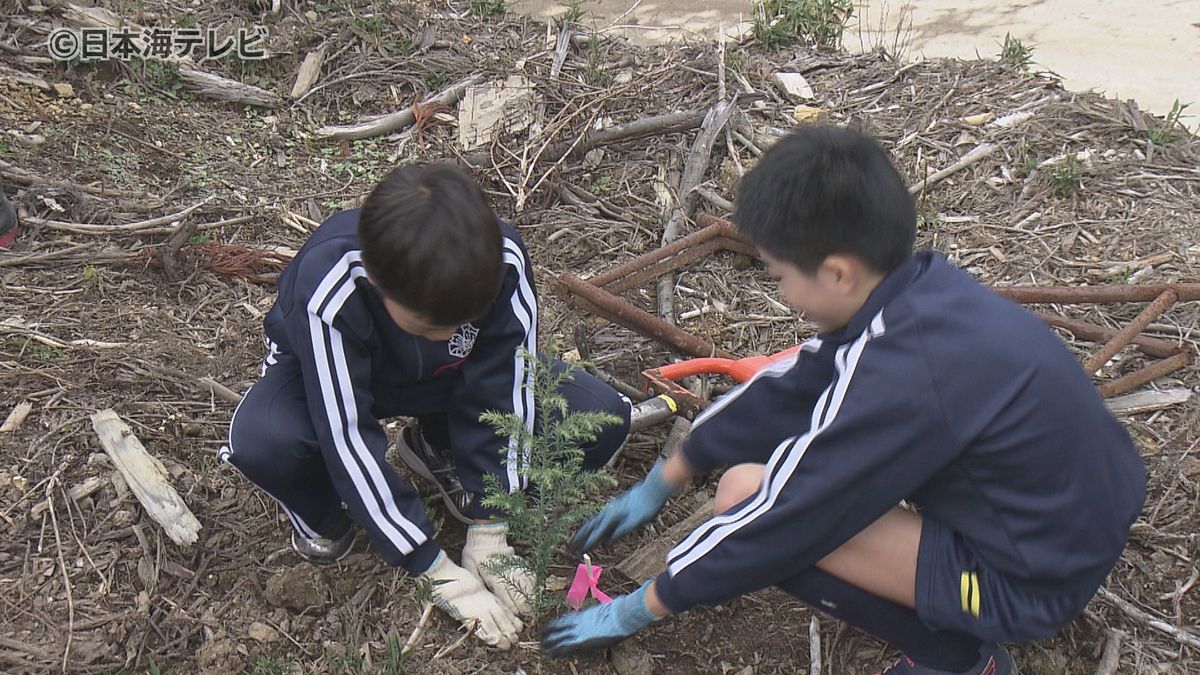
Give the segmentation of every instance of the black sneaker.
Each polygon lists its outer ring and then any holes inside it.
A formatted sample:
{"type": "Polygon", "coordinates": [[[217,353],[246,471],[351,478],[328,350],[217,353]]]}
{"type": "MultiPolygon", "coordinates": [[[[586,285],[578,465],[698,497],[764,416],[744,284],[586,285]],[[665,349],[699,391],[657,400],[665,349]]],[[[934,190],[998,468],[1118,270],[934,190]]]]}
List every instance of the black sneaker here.
{"type": "Polygon", "coordinates": [[[463,487],[446,453],[435,449],[426,441],[421,433],[419,424],[414,421],[403,429],[396,443],[397,453],[406,466],[436,486],[448,509],[455,518],[470,525],[475,520],[464,515],[475,496],[463,487]]]}
{"type": "Polygon", "coordinates": [[[2,189],[0,189],[0,249],[7,249],[15,240],[18,234],[18,217],[13,207],[6,197],[2,189]]]}

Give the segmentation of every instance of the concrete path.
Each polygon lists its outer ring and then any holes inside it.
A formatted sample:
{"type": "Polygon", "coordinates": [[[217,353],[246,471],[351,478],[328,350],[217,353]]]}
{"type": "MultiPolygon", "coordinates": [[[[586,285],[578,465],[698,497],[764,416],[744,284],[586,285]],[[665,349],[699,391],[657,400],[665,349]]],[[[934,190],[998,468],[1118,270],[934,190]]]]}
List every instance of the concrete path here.
{"type": "MultiPolygon", "coordinates": [[[[844,36],[845,47],[853,52],[878,45],[903,46],[906,61],[922,57],[995,58],[1006,33],[1033,47],[1034,67],[1058,73],[1068,90],[1095,90],[1115,98],[1136,100],[1140,107],[1160,115],[1168,114],[1175,99],[1192,104],[1183,117],[1190,128],[1200,129],[1200,0],[862,0],[844,36]]],[[[735,34],[748,29],[753,16],[753,3],[746,0],[594,0],[584,3],[585,21],[646,44],[685,38],[714,39],[720,24],[735,34]]],[[[510,8],[537,16],[555,16],[565,10],[556,0],[512,0],[510,8]]]]}

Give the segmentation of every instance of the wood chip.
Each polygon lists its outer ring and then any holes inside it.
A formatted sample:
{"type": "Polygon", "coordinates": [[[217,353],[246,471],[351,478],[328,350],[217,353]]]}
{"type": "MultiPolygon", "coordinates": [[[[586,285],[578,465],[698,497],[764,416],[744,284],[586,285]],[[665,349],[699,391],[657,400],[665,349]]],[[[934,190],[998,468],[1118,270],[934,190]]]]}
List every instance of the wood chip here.
{"type": "Polygon", "coordinates": [[[1112,414],[1123,415],[1130,415],[1158,410],[1189,401],[1193,394],[1192,390],[1185,388],[1174,388],[1160,391],[1149,390],[1136,392],[1116,397],[1106,400],[1106,405],[1112,414]]]}
{"type": "Polygon", "coordinates": [[[32,404],[25,400],[14,407],[0,427],[0,432],[13,432],[19,429],[32,409],[32,404]]]}
{"type": "Polygon", "coordinates": [[[163,527],[168,537],[177,544],[187,546],[196,542],[201,525],[170,483],[167,472],[161,461],[149,454],[127,424],[112,409],[105,409],[91,416],[92,423],[102,446],[108,454],[126,482],[151,517],[163,527]]]}
{"type": "MultiPolygon", "coordinates": [[[[78,501],[83,498],[89,496],[105,484],[105,480],[98,476],[93,476],[88,478],[82,483],[72,486],[68,491],[69,497],[74,501],[78,501]]],[[[39,518],[49,507],[49,501],[42,501],[32,507],[31,514],[34,518],[39,518]]]]}

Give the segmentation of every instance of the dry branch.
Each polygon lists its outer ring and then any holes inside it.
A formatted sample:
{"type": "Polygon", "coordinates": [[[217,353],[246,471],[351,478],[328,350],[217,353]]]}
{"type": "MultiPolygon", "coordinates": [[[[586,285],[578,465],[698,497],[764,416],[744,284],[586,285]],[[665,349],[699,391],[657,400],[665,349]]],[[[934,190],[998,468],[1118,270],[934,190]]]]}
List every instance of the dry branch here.
{"type": "MultiPolygon", "coordinates": [[[[686,160],[676,193],[678,201],[665,226],[661,244],[665,246],[678,237],[683,224],[691,215],[699,196],[695,190],[703,180],[709,164],[713,146],[732,114],[736,109],[736,95],[732,101],[720,101],[711,108],[706,115],[696,139],[686,160]]],[[[660,314],[668,323],[674,323],[673,297],[674,293],[674,275],[669,273],[659,279],[658,292],[658,305],[660,314]]]]}
{"type": "Polygon", "coordinates": [[[240,104],[271,108],[282,106],[282,99],[277,94],[258,87],[186,66],[179,66],[179,74],[184,86],[199,96],[240,104]]]}
{"type": "Polygon", "coordinates": [[[1098,595],[1113,605],[1128,617],[1134,620],[1146,625],[1171,637],[1178,642],[1196,649],[1200,649],[1200,637],[1175,625],[1169,623],[1139,608],[1102,586],[1098,591],[1098,595]]]}
{"type": "Polygon", "coordinates": [[[481,83],[485,78],[481,75],[473,75],[455,83],[437,95],[403,110],[365,120],[352,125],[342,126],[323,126],[315,132],[315,137],[326,140],[357,140],[397,131],[413,124],[416,120],[418,108],[437,105],[452,106],[462,97],[468,87],[481,83]]]}
{"type": "Polygon", "coordinates": [[[820,630],[819,617],[815,613],[811,619],[809,628],[810,650],[810,675],[821,675],[822,669],[820,630]]]}
{"type": "Polygon", "coordinates": [[[158,217],[126,224],[110,225],[86,223],[74,223],[30,217],[23,218],[25,222],[55,230],[81,234],[115,234],[145,233],[150,230],[163,226],[170,226],[173,231],[176,225],[189,215],[209,202],[213,198],[210,196],[199,202],[177,212],[158,217]]]}
{"type": "Polygon", "coordinates": [[[187,546],[196,543],[201,526],[184,501],[170,484],[167,471],[158,459],[149,454],[127,424],[112,409],[105,409],[91,416],[92,423],[101,444],[128,485],[151,517],[163,527],[166,533],[175,543],[187,546]]]}
{"type": "Polygon", "coordinates": [[[998,146],[992,143],[982,143],[973,149],[955,163],[914,184],[910,189],[910,194],[917,195],[930,186],[955,173],[983,159],[996,150],[998,146]]]}
{"type": "MultiPolygon", "coordinates": [[[[700,110],[664,114],[638,120],[587,134],[580,139],[561,142],[549,146],[543,151],[540,160],[552,162],[567,157],[574,157],[585,153],[594,148],[643,137],[685,131],[698,127],[704,120],[706,113],[700,110]]],[[[489,153],[482,151],[463,156],[462,163],[479,168],[487,166],[490,161],[489,153]]]]}
{"type": "Polygon", "coordinates": [[[1119,666],[1120,648],[1124,636],[1124,632],[1119,630],[1110,628],[1108,634],[1102,656],[1094,675],[1115,675],[1119,666]]]}

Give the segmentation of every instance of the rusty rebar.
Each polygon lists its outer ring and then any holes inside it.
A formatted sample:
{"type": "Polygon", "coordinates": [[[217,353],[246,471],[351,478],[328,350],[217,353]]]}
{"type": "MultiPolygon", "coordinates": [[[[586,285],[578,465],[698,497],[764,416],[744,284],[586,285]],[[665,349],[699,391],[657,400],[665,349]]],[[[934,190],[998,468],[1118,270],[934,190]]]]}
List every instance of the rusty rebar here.
{"type": "Polygon", "coordinates": [[[642,285],[670,271],[679,269],[683,266],[699,260],[715,252],[724,248],[725,237],[718,237],[683,251],[671,258],[659,261],[648,266],[639,271],[631,273],[604,286],[605,290],[617,294],[642,285]]]}
{"type": "Polygon", "coordinates": [[[565,271],[555,278],[554,287],[561,297],[569,303],[603,317],[647,337],[654,339],[683,353],[699,357],[717,356],[727,358],[737,358],[703,339],[690,334],[642,310],[606,291],[565,271]]]}
{"type": "MultiPolygon", "coordinates": [[[[1048,324],[1068,331],[1079,339],[1095,342],[1110,340],[1118,334],[1117,330],[1084,321],[1066,318],[1048,314],[1038,311],[1032,312],[1048,324]]],[[[1143,335],[1136,335],[1131,342],[1135,347],[1145,355],[1160,358],[1166,358],[1177,354],[1180,350],[1179,346],[1169,341],[1143,335]]]]}
{"type": "Polygon", "coordinates": [[[1158,361],[1118,379],[1099,385],[1098,390],[1103,398],[1107,398],[1131,391],[1158,378],[1171,373],[1190,364],[1193,359],[1192,351],[1186,350],[1168,358],[1158,361]]]}
{"type": "Polygon", "coordinates": [[[1147,307],[1088,358],[1084,361],[1084,369],[1090,375],[1097,374],[1106,363],[1111,358],[1127,345],[1155,319],[1159,316],[1177,300],[1178,296],[1174,290],[1168,288],[1152,302],[1147,307]]]}
{"type": "Polygon", "coordinates": [[[676,240],[671,243],[638,256],[606,272],[588,280],[592,284],[599,287],[603,287],[641,270],[650,265],[675,255],[683,251],[719,237],[727,237],[734,233],[730,223],[718,223],[704,228],[698,231],[676,240]]]}
{"type": "Polygon", "coordinates": [[[994,291],[1022,304],[1039,304],[1052,303],[1075,304],[1130,302],[1149,302],[1156,299],[1169,289],[1176,293],[1178,301],[1189,301],[1200,300],[1200,283],[1181,283],[1177,284],[1123,285],[1118,284],[1095,286],[1021,286],[993,287],[994,291]]]}

